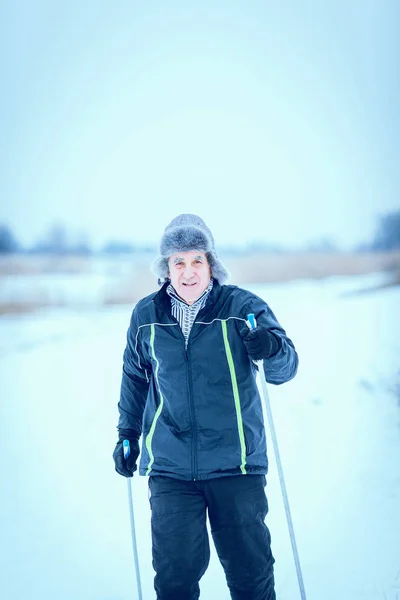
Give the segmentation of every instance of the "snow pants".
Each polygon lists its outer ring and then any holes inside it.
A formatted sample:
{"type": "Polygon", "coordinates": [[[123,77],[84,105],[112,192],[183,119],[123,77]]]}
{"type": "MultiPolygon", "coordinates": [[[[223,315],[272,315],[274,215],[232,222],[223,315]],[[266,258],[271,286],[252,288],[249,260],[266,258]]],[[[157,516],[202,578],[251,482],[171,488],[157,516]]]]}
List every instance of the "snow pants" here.
{"type": "Polygon", "coordinates": [[[156,573],[154,584],[158,600],[197,600],[200,595],[199,582],[209,564],[210,552],[206,521],[207,511],[214,544],[224,571],[232,600],[275,600],[273,565],[274,561],[270,545],[271,540],[269,531],[264,521],[269,508],[264,489],[266,482],[265,475],[239,475],[199,481],[184,481],[161,476],[150,476],[149,481],[150,490],[153,566],[156,573]]]}

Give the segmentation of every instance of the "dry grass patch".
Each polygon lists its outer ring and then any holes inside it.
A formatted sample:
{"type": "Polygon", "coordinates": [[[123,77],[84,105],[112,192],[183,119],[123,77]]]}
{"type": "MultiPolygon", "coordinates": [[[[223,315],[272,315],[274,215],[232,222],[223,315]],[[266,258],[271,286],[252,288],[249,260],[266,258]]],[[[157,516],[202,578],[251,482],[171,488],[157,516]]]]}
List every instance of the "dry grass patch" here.
{"type": "Polygon", "coordinates": [[[77,274],[90,272],[92,267],[92,259],[89,257],[75,256],[43,255],[8,254],[0,256],[0,276],[15,275],[34,275],[54,273],[60,273],[77,274]]]}
{"type": "MultiPolygon", "coordinates": [[[[274,282],[283,282],[298,279],[319,279],[332,276],[351,276],[386,271],[393,271],[393,285],[400,285],[400,251],[389,253],[337,253],[323,254],[307,253],[275,254],[261,253],[250,255],[221,255],[221,259],[227,267],[231,274],[230,282],[237,285],[245,285],[274,282]]],[[[27,274],[32,277],[32,286],[36,275],[47,273],[90,275],[96,272],[102,263],[102,272],[107,274],[107,282],[100,301],[105,305],[134,304],[141,298],[159,289],[156,276],[149,269],[153,257],[113,257],[99,258],[99,263],[96,257],[42,257],[17,255],[9,257],[0,257],[0,278],[13,274],[27,274]]],[[[0,314],[15,314],[37,310],[42,308],[68,305],[67,299],[52,300],[46,297],[40,298],[38,293],[34,300],[22,298],[14,301],[10,298],[0,301],[0,314]]],[[[74,306],[78,307],[79,300],[74,301],[74,306]]]]}
{"type": "Polygon", "coordinates": [[[400,252],[395,253],[368,253],[362,254],[354,253],[322,254],[305,253],[287,254],[258,254],[250,256],[224,257],[224,261],[231,273],[232,282],[236,284],[247,283],[263,283],[285,281],[297,279],[318,279],[338,275],[350,276],[392,270],[400,270],[400,252]]]}

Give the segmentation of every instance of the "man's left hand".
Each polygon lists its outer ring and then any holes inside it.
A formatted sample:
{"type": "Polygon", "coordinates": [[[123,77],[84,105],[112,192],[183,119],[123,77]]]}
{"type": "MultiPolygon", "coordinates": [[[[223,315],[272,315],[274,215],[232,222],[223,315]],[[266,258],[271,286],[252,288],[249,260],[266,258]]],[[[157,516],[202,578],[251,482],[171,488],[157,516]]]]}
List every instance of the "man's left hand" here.
{"type": "Polygon", "coordinates": [[[266,328],[259,326],[250,330],[244,331],[243,341],[247,352],[251,359],[256,360],[260,360],[268,358],[277,353],[281,347],[281,340],[266,328]]]}

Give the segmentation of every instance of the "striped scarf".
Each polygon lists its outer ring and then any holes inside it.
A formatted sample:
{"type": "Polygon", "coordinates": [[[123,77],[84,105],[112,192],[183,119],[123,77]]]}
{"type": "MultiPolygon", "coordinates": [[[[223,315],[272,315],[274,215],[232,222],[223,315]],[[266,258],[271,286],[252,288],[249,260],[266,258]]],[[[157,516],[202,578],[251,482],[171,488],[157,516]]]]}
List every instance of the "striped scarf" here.
{"type": "Polygon", "coordinates": [[[185,347],[187,347],[190,332],[198,313],[205,305],[209,294],[213,286],[213,279],[211,279],[208,286],[197,300],[192,305],[188,305],[185,301],[180,298],[171,283],[167,288],[166,291],[171,298],[171,311],[174,318],[176,318],[180,326],[185,339],[185,347]]]}

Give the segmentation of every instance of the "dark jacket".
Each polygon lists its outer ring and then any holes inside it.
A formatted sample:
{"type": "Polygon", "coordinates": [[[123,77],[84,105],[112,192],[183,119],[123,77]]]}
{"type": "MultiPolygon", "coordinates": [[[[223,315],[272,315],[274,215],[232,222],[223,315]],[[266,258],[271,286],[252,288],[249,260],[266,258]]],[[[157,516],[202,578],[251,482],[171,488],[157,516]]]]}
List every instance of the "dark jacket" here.
{"type": "Polygon", "coordinates": [[[266,380],[274,384],[281,384],[293,378],[297,372],[298,358],[293,344],[277,321],[269,306],[255,294],[236,286],[220,285],[215,281],[205,306],[198,314],[191,330],[186,350],[184,337],[177,321],[171,314],[170,298],[166,292],[167,282],[159,291],[139,301],[133,310],[124,357],[118,428],[134,430],[138,437],[143,433],[141,458],[139,471],[141,475],[163,475],[186,480],[205,479],[246,473],[265,474],[268,467],[262,405],[255,379],[257,367],[248,357],[242,337],[247,330],[246,321],[248,313],[254,313],[259,325],[267,328],[281,339],[281,347],[277,353],[264,361],[266,380]]]}

